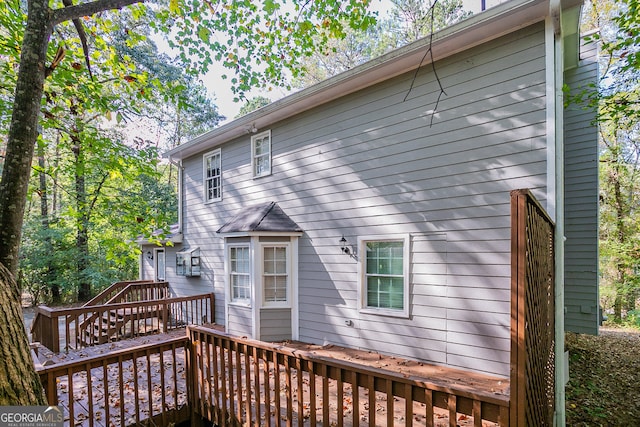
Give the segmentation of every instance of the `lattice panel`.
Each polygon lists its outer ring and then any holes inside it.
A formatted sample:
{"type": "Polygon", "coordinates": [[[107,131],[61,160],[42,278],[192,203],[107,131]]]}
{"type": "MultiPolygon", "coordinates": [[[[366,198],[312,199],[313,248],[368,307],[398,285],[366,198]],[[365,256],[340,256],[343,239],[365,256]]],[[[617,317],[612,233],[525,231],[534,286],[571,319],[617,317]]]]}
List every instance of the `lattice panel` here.
{"type": "Polygon", "coordinates": [[[554,225],[544,210],[527,190],[517,190],[512,193],[512,371],[511,425],[552,426],[555,407],[555,336],[554,313],[554,274],[555,270],[554,253],[554,225]]]}

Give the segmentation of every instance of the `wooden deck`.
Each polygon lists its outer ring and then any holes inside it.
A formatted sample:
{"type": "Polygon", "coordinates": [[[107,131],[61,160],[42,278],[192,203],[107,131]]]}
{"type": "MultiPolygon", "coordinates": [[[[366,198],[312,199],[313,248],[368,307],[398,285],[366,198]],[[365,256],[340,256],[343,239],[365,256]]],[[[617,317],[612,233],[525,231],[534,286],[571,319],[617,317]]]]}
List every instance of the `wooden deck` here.
{"type": "MultiPolygon", "coordinates": [[[[55,354],[42,347],[38,356],[41,378],[49,378],[48,395],[53,393],[51,380],[55,386],[57,403],[63,407],[67,418],[65,425],[88,426],[134,425],[153,417],[155,423],[176,422],[187,420],[192,415],[189,403],[189,376],[184,344],[189,339],[183,330],[170,333],[116,342],[68,352],[55,354]],[[134,357],[124,357],[134,352],[134,357]]],[[[431,415],[426,404],[414,401],[410,410],[411,421],[407,420],[407,406],[402,399],[392,396],[390,402],[386,393],[375,392],[371,397],[369,388],[359,386],[357,396],[352,386],[346,382],[305,372],[298,378],[297,371],[288,374],[283,364],[276,372],[272,366],[267,375],[270,381],[264,382],[264,366],[250,373],[249,380],[253,379],[256,372],[261,376],[258,396],[269,396],[269,411],[262,402],[258,411],[255,402],[251,402],[253,414],[261,414],[252,425],[336,425],[389,425],[391,419],[393,425],[433,426],[475,426],[473,417],[458,412],[452,425],[450,411],[435,406],[431,415]],[[372,424],[369,419],[373,412],[376,419],[372,424]],[[431,424],[426,419],[430,414],[433,420],[431,424]],[[319,399],[312,403],[311,394],[319,399]],[[298,403],[298,396],[302,396],[304,401],[298,403]],[[328,392],[325,405],[324,392],[328,392]],[[291,409],[301,407],[302,412],[291,409]]],[[[365,369],[372,368],[381,375],[398,376],[435,385],[440,389],[457,390],[463,393],[486,393],[499,399],[508,399],[509,389],[508,380],[364,351],[334,346],[320,346],[297,342],[273,343],[280,351],[318,360],[327,359],[365,369]]],[[[246,383],[247,376],[235,368],[245,364],[244,356],[227,371],[233,376],[241,375],[240,383],[246,383]]],[[[238,389],[224,391],[228,396],[225,406],[230,407],[232,398],[238,394],[238,389]]],[[[216,379],[211,375],[204,381],[209,384],[226,375],[216,373],[216,379]]],[[[211,330],[224,334],[223,328],[210,324],[211,330]]],[[[481,425],[492,426],[499,424],[485,420],[481,425]]],[[[244,405],[248,394],[244,391],[244,405]]]]}

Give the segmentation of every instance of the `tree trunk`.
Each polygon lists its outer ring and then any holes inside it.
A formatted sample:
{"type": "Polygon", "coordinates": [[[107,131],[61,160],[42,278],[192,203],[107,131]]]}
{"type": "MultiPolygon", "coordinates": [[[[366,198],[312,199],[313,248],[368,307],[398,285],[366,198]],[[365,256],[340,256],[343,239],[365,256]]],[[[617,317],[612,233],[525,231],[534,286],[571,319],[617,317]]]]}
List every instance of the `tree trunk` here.
{"type": "Polygon", "coordinates": [[[52,30],[48,0],[30,0],[28,18],[24,36],[16,87],[11,123],[8,135],[5,162],[0,185],[0,260],[14,276],[17,271],[19,246],[34,147],[38,132],[37,127],[45,75],[46,50],[52,30]]]}
{"type": "Polygon", "coordinates": [[[30,353],[28,341],[23,321],[18,287],[11,273],[0,263],[0,311],[0,406],[15,405],[19,406],[32,405],[46,405],[43,389],[39,377],[35,371],[34,364],[30,353]]]}
{"type": "MultiPolygon", "coordinates": [[[[41,225],[44,236],[44,246],[47,254],[53,255],[53,248],[50,230],[48,199],[48,194],[45,170],[44,148],[40,148],[38,153],[39,177],[39,191],[41,204],[40,208],[41,220],[41,225]]],[[[51,256],[47,256],[44,282],[48,285],[51,292],[52,303],[57,303],[61,302],[60,287],[54,280],[56,275],[51,256]]]]}
{"type": "Polygon", "coordinates": [[[86,273],[89,258],[88,237],[89,216],[85,180],[85,168],[84,155],[80,140],[74,135],[75,143],[73,150],[75,158],[75,192],[77,216],[76,223],[76,238],[78,285],[78,301],[88,301],[91,297],[91,286],[86,273]]]}

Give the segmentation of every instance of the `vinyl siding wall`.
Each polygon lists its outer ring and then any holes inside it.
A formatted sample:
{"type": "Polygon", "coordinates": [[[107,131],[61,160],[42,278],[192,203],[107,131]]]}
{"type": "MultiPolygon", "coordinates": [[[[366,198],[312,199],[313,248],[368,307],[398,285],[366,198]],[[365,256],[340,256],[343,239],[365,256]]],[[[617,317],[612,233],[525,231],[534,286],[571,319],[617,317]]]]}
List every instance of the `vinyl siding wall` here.
{"type": "Polygon", "coordinates": [[[224,323],[224,264],[223,239],[214,232],[241,209],[261,202],[274,201],[305,231],[299,242],[298,295],[300,341],[345,345],[505,376],[509,375],[510,303],[510,189],[529,187],[545,205],[546,190],[544,24],[537,24],[437,63],[437,71],[445,91],[432,118],[439,88],[430,65],[421,69],[409,94],[413,71],[272,125],[273,175],[257,179],[251,177],[250,136],[221,145],[223,186],[221,203],[202,203],[202,156],[194,156],[184,161],[184,239],[187,244],[201,247],[203,277],[198,279],[175,278],[169,266],[166,275],[178,293],[192,292],[197,286],[214,287],[217,297],[217,322],[224,323]],[[359,311],[358,259],[341,253],[338,242],[343,235],[355,247],[359,236],[410,234],[411,238],[410,318],[403,318],[364,314],[359,311]]]}
{"type": "MultiPolygon", "coordinates": [[[[582,105],[570,104],[565,110],[565,237],[565,305],[566,309],[565,322],[566,330],[581,333],[597,334],[599,325],[598,262],[598,142],[597,126],[593,125],[595,118],[595,111],[587,109],[582,105]]],[[[591,43],[582,46],[581,55],[578,67],[565,73],[565,79],[574,94],[597,80],[597,44],[591,43]]]]}
{"type": "Polygon", "coordinates": [[[291,321],[291,308],[286,308],[278,309],[274,308],[260,309],[260,339],[264,341],[279,341],[290,340],[292,336],[291,321]]]}

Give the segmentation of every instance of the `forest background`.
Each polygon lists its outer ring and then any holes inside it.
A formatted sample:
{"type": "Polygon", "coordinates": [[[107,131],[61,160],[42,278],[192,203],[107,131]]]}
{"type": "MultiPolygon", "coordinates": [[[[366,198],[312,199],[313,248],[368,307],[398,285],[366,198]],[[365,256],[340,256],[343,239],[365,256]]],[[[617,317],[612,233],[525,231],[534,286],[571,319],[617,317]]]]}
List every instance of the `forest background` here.
{"type": "MultiPolygon", "coordinates": [[[[103,12],[96,18],[84,21],[85,36],[70,24],[57,26],[47,55],[51,62],[41,109],[42,114],[24,218],[18,273],[19,286],[33,295],[34,301],[58,304],[85,300],[113,281],[137,278],[139,249],[135,242],[137,235],[160,239],[177,220],[176,167],[162,160],[159,154],[219,125],[226,117],[220,112],[213,94],[194,69],[202,70],[215,61],[243,66],[241,57],[232,51],[224,57],[208,57],[209,63],[191,67],[199,52],[195,46],[179,46],[170,38],[161,41],[146,8],[132,7],[116,12],[103,12]]],[[[590,93],[582,93],[598,111],[600,138],[600,268],[601,305],[613,321],[640,326],[640,311],[636,309],[640,295],[640,219],[638,212],[640,189],[638,122],[640,82],[640,9],[636,0],[594,0],[584,5],[582,26],[590,42],[599,43],[600,80],[590,93]]],[[[329,40],[321,51],[302,59],[292,72],[266,82],[254,74],[243,80],[231,73],[225,80],[235,91],[224,95],[242,106],[237,115],[243,115],[272,101],[272,93],[284,93],[311,85],[470,16],[472,10],[460,0],[440,0],[435,8],[419,0],[391,0],[383,16],[363,30],[345,27],[338,40],[329,40]],[[256,86],[263,89],[262,95],[254,96],[256,86]]],[[[0,174],[2,169],[26,16],[26,1],[4,0],[0,6],[0,174]]],[[[186,35],[179,32],[200,31],[199,39],[211,37],[200,27],[178,29],[178,39],[186,35]]],[[[256,68],[261,73],[270,71],[266,62],[256,68]]]]}

